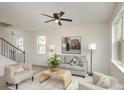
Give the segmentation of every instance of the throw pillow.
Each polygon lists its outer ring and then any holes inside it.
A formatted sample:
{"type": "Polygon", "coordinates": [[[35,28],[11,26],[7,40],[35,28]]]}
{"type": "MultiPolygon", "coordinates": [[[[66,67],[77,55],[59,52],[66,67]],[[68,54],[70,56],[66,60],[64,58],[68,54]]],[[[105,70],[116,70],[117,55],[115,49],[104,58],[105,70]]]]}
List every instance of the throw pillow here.
{"type": "Polygon", "coordinates": [[[104,76],[105,75],[100,73],[94,72],[93,75],[93,84],[95,84],[96,85],[100,79],[100,78],[104,76]]]}
{"type": "Polygon", "coordinates": [[[18,73],[24,71],[23,67],[18,67],[15,72],[18,73]]]}
{"type": "Polygon", "coordinates": [[[14,64],[15,73],[18,73],[24,71],[23,65],[19,64],[15,65],[14,64]]]}
{"type": "Polygon", "coordinates": [[[111,84],[110,83],[110,79],[106,76],[102,76],[104,77],[101,77],[97,84],[97,86],[99,86],[103,88],[109,89],[111,84]]]}
{"type": "Polygon", "coordinates": [[[72,66],[77,65],[78,61],[74,56],[71,61],[71,64],[72,66]]]}
{"type": "Polygon", "coordinates": [[[67,54],[64,58],[64,63],[66,64],[70,64],[72,61],[73,56],[67,56],[67,54]]]}
{"type": "Polygon", "coordinates": [[[79,66],[83,66],[83,65],[82,61],[79,60],[77,65],[79,66]]]}
{"type": "Polygon", "coordinates": [[[80,56],[78,57],[79,63],[78,61],[78,66],[83,66],[83,65],[86,61],[86,56],[80,56]]]}
{"type": "Polygon", "coordinates": [[[71,62],[70,65],[73,66],[74,66],[74,62],[71,62]]]}

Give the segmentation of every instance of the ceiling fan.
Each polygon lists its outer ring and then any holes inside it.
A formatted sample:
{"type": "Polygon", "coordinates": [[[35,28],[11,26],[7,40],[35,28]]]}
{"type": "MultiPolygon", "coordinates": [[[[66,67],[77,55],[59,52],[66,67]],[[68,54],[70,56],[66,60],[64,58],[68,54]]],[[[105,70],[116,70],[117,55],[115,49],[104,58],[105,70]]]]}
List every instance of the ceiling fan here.
{"type": "Polygon", "coordinates": [[[49,22],[54,21],[60,26],[63,24],[59,21],[65,21],[72,22],[72,19],[60,18],[66,13],[62,11],[59,13],[53,13],[53,16],[52,16],[45,14],[42,13],[41,15],[51,18],[50,20],[44,22],[44,23],[48,23],[49,22]]]}

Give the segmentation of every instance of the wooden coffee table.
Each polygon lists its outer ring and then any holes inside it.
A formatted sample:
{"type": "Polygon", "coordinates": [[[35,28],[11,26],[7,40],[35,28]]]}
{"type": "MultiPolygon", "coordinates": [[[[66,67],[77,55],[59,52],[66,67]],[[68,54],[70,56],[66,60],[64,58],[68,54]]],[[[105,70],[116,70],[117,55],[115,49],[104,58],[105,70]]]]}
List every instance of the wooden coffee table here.
{"type": "Polygon", "coordinates": [[[58,70],[57,70],[53,72],[52,72],[49,70],[47,70],[43,71],[39,78],[39,82],[41,83],[45,81],[51,77],[52,76],[58,77],[56,76],[58,76],[62,78],[64,86],[64,89],[67,89],[71,82],[72,81],[71,72],[68,70],[58,68],[58,70]]]}

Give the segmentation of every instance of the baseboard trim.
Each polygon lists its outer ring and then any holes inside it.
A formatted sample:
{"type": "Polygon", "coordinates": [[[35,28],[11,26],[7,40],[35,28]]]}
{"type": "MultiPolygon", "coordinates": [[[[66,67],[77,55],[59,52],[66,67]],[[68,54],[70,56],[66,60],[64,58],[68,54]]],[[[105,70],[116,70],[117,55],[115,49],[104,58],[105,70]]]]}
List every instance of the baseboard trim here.
{"type": "Polygon", "coordinates": [[[32,64],[32,66],[41,67],[49,67],[47,66],[39,65],[35,64],[32,64]]]}

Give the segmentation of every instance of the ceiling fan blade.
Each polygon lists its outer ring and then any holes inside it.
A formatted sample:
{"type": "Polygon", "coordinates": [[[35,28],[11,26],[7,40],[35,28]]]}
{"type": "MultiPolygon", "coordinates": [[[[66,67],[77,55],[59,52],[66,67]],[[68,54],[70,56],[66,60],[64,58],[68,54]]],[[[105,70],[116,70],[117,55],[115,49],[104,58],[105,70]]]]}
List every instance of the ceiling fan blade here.
{"type": "Polygon", "coordinates": [[[60,20],[71,22],[72,22],[72,19],[70,19],[60,18],[60,20]]]}
{"type": "Polygon", "coordinates": [[[58,24],[60,27],[62,25],[60,21],[59,20],[58,24]]]}
{"type": "Polygon", "coordinates": [[[62,10],[59,14],[60,17],[64,15],[65,14],[62,10]]]}
{"type": "Polygon", "coordinates": [[[55,18],[46,14],[42,14],[44,13],[40,14],[43,15],[47,17],[53,18],[55,18]]]}
{"type": "Polygon", "coordinates": [[[49,22],[54,21],[54,19],[50,19],[52,20],[45,21],[44,23],[48,23],[49,22]]]}

